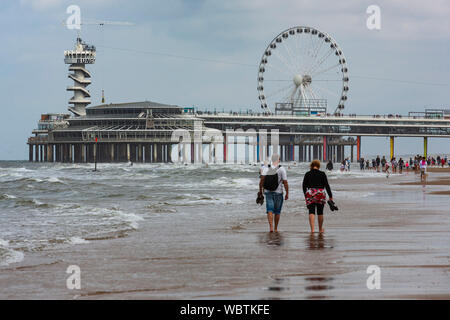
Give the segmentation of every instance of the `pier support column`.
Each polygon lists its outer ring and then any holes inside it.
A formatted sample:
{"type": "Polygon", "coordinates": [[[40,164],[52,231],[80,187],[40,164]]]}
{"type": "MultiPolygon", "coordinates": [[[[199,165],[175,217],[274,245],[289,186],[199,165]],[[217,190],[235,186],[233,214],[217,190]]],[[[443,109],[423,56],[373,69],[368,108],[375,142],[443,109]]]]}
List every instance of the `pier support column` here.
{"type": "Polygon", "coordinates": [[[157,160],[155,160],[159,163],[163,162],[163,145],[160,143],[159,142],[156,146],[156,147],[157,160]]]}
{"type": "Polygon", "coordinates": [[[197,144],[198,148],[197,158],[198,163],[203,163],[203,141],[200,140],[197,144]]]}
{"type": "Polygon", "coordinates": [[[351,153],[350,162],[353,163],[354,158],[353,154],[354,152],[353,148],[354,150],[353,143],[351,146],[351,153]]]}
{"type": "Polygon", "coordinates": [[[426,137],[424,137],[424,156],[426,160],[427,157],[427,152],[428,138],[426,137]]]}
{"type": "Polygon", "coordinates": [[[152,144],[152,153],[153,155],[152,162],[155,163],[157,162],[157,144],[153,143],[155,144],[152,144]]]}
{"type": "Polygon", "coordinates": [[[74,153],[73,159],[74,157],[74,163],[76,163],[81,162],[80,153],[78,149],[79,149],[79,144],[75,144],[74,146],[74,150],[73,155],[74,153]]]}
{"type": "Polygon", "coordinates": [[[245,163],[248,164],[249,162],[249,151],[250,153],[249,148],[250,148],[249,143],[250,143],[249,140],[250,140],[248,136],[246,136],[245,139],[245,163]]]}
{"type": "Polygon", "coordinates": [[[73,149],[72,151],[73,145],[71,144],[68,145],[69,152],[68,154],[69,160],[68,162],[72,163],[73,161],[72,162],[73,156],[73,149]]]}
{"type": "Polygon", "coordinates": [[[95,143],[93,145],[93,162],[96,163],[98,162],[98,145],[99,144],[95,143]]]}
{"type": "Polygon", "coordinates": [[[172,163],[172,144],[168,144],[167,147],[167,161],[168,163],[172,163]]]}
{"type": "Polygon", "coordinates": [[[78,142],[75,146],[75,162],[79,163],[83,162],[82,152],[83,148],[83,145],[79,143],[78,142]]]}
{"type": "Polygon", "coordinates": [[[182,162],[184,163],[188,163],[187,158],[188,160],[188,143],[184,141],[183,140],[182,147],[182,162]]]}
{"type": "Polygon", "coordinates": [[[260,137],[258,133],[257,135],[257,139],[256,152],[257,156],[256,161],[258,164],[260,161],[260,137]]]}
{"type": "Polygon", "coordinates": [[[361,136],[357,136],[357,141],[356,139],[357,145],[356,143],[357,147],[357,159],[358,163],[361,157],[361,136]]]}
{"type": "Polygon", "coordinates": [[[32,162],[33,160],[33,145],[31,144],[29,144],[29,161],[32,162]]]}
{"type": "Polygon", "coordinates": [[[223,137],[223,163],[226,163],[227,161],[227,137],[226,133],[223,137]]]}
{"type": "Polygon", "coordinates": [[[142,144],[138,144],[138,162],[143,163],[143,146],[142,144]]]}
{"type": "Polygon", "coordinates": [[[85,159],[85,144],[81,144],[80,147],[80,158],[82,163],[86,162],[85,159]]]}
{"type": "Polygon", "coordinates": [[[149,149],[150,145],[149,144],[145,144],[143,147],[144,158],[144,162],[146,163],[150,162],[150,156],[149,149]]]}
{"type": "Polygon", "coordinates": [[[209,143],[208,148],[208,163],[212,163],[212,152],[213,144],[211,143],[209,143]]]}
{"type": "Polygon", "coordinates": [[[392,135],[390,138],[390,159],[387,161],[390,161],[394,156],[394,138],[392,135]]]}
{"type": "Polygon", "coordinates": [[[34,145],[33,148],[34,146],[34,150],[35,156],[34,161],[37,162],[39,161],[39,150],[38,145],[34,145]]]}
{"type": "Polygon", "coordinates": [[[113,162],[115,161],[114,143],[111,143],[109,147],[109,151],[110,161],[113,162]]]}
{"type": "Polygon", "coordinates": [[[60,144],[56,144],[55,147],[55,161],[57,162],[61,162],[61,160],[60,153],[61,155],[60,148],[60,144]]]}
{"type": "Polygon", "coordinates": [[[237,164],[238,162],[238,137],[236,136],[234,136],[234,163],[237,164]]]}
{"type": "Polygon", "coordinates": [[[130,146],[129,142],[126,146],[127,150],[126,153],[127,151],[127,161],[130,161],[131,156],[130,153],[130,146]]]}
{"type": "Polygon", "coordinates": [[[340,163],[342,162],[340,149],[340,145],[336,145],[335,148],[335,152],[336,162],[340,163]]]}

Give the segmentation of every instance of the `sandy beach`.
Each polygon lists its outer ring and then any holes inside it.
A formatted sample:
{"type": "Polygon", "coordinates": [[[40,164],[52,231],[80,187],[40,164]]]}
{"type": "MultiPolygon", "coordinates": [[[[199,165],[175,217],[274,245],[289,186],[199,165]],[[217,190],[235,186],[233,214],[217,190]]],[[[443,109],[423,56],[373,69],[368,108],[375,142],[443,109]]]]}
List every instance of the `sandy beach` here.
{"type": "MultiPolygon", "coordinates": [[[[325,209],[325,234],[310,234],[304,202],[300,194],[300,180],[291,181],[291,199],[285,203],[278,233],[269,233],[263,208],[252,205],[253,214],[250,218],[218,220],[217,225],[212,215],[200,215],[199,219],[211,219],[212,223],[196,224],[180,215],[172,225],[146,219],[140,223],[140,228],[124,237],[104,240],[88,239],[89,243],[29,253],[23,262],[0,267],[0,299],[450,299],[450,218],[448,214],[449,197],[432,192],[442,192],[441,188],[447,186],[429,183],[433,181],[449,181],[447,174],[431,172],[428,185],[417,184],[418,176],[413,174],[396,175],[365,178],[364,176],[330,181],[339,211],[332,213],[325,209]],[[71,264],[81,268],[81,290],[68,290],[65,284],[69,275],[65,272],[71,264]],[[381,273],[381,289],[369,290],[366,285],[369,265],[379,266],[381,273]]],[[[254,203],[255,192],[248,192],[248,201],[254,203]]],[[[227,208],[225,204],[220,215],[227,216],[227,208]]]]}

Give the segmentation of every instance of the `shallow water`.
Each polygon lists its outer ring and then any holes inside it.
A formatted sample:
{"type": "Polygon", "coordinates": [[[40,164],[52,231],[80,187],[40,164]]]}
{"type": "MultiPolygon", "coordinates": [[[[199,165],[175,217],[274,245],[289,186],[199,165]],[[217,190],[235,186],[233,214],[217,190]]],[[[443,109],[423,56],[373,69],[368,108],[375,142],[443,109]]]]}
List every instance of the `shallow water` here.
{"type": "MultiPolygon", "coordinates": [[[[124,237],[139,228],[139,224],[143,219],[168,223],[172,220],[183,220],[185,224],[196,219],[196,223],[217,225],[225,222],[253,218],[261,212],[254,204],[254,199],[258,186],[258,166],[250,165],[192,165],[186,166],[174,164],[135,164],[131,167],[126,164],[98,164],[98,172],[93,172],[92,164],[61,164],[33,163],[22,161],[1,161],[0,166],[0,264],[4,265],[21,261],[28,252],[45,250],[56,246],[86,243],[91,240],[124,237]],[[222,212],[226,205],[226,215],[222,212]],[[198,222],[198,217],[204,218],[198,222]]],[[[301,180],[307,168],[306,164],[286,164],[293,196],[299,196],[301,180]]],[[[330,184],[346,178],[365,177],[381,177],[381,173],[354,171],[347,172],[336,171],[329,174],[330,184]]],[[[373,195],[369,191],[361,197],[373,195]]],[[[344,193],[344,197],[353,195],[344,193]]]]}

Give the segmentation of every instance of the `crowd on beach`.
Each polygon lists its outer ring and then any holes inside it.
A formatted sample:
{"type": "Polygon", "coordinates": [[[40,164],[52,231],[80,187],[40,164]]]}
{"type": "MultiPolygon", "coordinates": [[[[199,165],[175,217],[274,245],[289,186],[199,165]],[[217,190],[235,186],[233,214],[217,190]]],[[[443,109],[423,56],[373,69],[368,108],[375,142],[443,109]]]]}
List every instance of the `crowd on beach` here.
{"type": "Polygon", "coordinates": [[[418,171],[425,165],[428,167],[441,167],[450,166],[450,161],[446,156],[442,156],[438,155],[436,158],[432,156],[424,157],[417,154],[414,158],[410,156],[409,160],[407,159],[393,157],[390,161],[383,156],[381,159],[379,155],[374,159],[370,160],[368,159],[360,158],[359,162],[360,166],[360,170],[375,170],[378,172],[382,171],[383,172],[402,173],[403,170],[410,171],[408,170],[418,171]]]}

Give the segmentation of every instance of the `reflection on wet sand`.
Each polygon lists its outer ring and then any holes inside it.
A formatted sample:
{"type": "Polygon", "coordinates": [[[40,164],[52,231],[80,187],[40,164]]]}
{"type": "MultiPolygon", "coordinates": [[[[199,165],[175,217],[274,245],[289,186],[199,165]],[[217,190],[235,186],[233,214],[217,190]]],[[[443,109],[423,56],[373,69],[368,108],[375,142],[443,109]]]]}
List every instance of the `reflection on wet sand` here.
{"type": "MultiPolygon", "coordinates": [[[[306,286],[305,289],[307,291],[325,291],[334,289],[334,286],[332,286],[328,284],[327,283],[331,282],[335,278],[331,277],[313,276],[315,277],[309,277],[305,278],[306,281],[311,282],[311,284],[306,286]]],[[[311,296],[307,296],[307,299],[326,299],[330,298],[329,296],[321,295],[313,295],[311,296]]]]}
{"type": "Polygon", "coordinates": [[[330,249],[334,247],[333,243],[333,239],[329,239],[325,237],[324,233],[310,233],[309,237],[305,240],[307,241],[306,247],[311,250],[315,250],[326,249],[324,248],[330,249]]]}
{"type": "Polygon", "coordinates": [[[282,246],[284,243],[284,239],[281,233],[279,232],[267,232],[269,233],[264,233],[261,238],[261,243],[265,243],[268,246],[282,246]]]}

